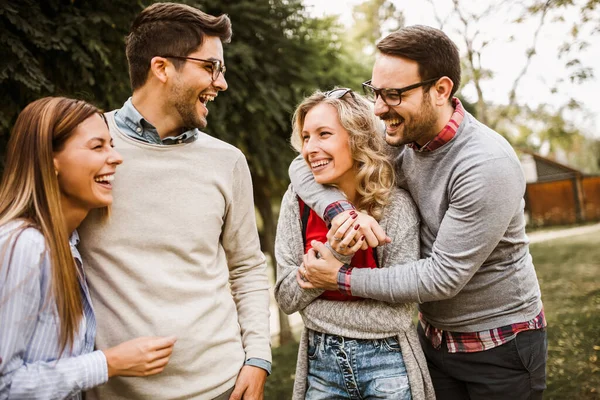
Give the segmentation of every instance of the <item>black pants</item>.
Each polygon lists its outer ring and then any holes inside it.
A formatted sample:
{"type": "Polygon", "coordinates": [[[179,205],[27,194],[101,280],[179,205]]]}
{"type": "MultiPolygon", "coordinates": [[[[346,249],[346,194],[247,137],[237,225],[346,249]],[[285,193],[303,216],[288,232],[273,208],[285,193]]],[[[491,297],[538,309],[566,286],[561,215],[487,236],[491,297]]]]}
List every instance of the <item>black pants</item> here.
{"type": "Polygon", "coordinates": [[[470,353],[449,353],[444,339],[440,349],[436,350],[425,337],[422,327],[418,324],[419,338],[427,360],[437,399],[442,400],[484,400],[529,400],[542,399],[542,394],[546,387],[547,336],[545,329],[520,332],[513,340],[500,346],[485,351],[470,353]]]}

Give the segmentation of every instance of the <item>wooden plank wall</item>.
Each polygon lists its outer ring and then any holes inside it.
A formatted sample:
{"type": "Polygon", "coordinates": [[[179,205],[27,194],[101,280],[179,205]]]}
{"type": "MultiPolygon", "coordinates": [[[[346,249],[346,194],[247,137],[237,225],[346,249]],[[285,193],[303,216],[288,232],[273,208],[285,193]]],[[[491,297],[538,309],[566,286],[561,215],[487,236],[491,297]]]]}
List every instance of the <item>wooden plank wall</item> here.
{"type": "Polygon", "coordinates": [[[534,226],[561,225],[600,220],[600,175],[591,177],[583,177],[547,182],[528,183],[525,196],[526,204],[526,210],[529,215],[529,225],[534,226]]]}
{"type": "Polygon", "coordinates": [[[583,178],[582,182],[583,200],[583,207],[585,215],[585,219],[588,221],[596,221],[600,220],[600,175],[595,177],[587,177],[583,178]]]}

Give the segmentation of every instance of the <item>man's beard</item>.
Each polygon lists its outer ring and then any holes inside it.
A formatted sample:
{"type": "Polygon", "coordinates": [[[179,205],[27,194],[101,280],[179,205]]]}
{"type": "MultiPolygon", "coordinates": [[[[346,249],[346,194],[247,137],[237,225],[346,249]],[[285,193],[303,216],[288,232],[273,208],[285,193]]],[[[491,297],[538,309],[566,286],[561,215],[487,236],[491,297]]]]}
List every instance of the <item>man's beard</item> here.
{"type": "Polygon", "coordinates": [[[418,141],[431,136],[434,132],[435,127],[437,123],[437,116],[435,110],[431,104],[429,93],[424,94],[419,110],[416,114],[412,114],[410,122],[408,122],[391,108],[388,112],[380,117],[382,120],[393,119],[397,119],[403,121],[402,126],[402,130],[394,136],[390,136],[386,135],[385,139],[389,145],[398,147],[418,141]]]}
{"type": "Polygon", "coordinates": [[[184,89],[177,87],[172,95],[173,105],[176,110],[179,114],[183,124],[182,128],[189,130],[196,128],[203,129],[207,126],[206,118],[201,117],[198,113],[196,106],[196,102],[199,101],[194,89],[184,89]],[[191,100],[195,98],[195,102],[191,100]]]}

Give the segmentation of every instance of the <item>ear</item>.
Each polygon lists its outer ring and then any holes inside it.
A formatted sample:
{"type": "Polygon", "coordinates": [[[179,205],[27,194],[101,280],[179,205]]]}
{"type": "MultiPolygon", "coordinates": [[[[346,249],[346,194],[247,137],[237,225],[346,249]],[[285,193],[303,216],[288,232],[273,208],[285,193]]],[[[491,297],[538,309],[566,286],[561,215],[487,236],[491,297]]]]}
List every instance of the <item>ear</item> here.
{"type": "Polygon", "coordinates": [[[59,173],[59,162],[55,156],[53,159],[54,170],[57,177],[59,173]]]}
{"type": "Polygon", "coordinates": [[[445,76],[440,78],[433,87],[434,91],[433,95],[434,97],[434,101],[437,106],[442,106],[448,103],[454,85],[451,79],[445,76]]]}
{"type": "Polygon", "coordinates": [[[167,59],[163,57],[156,56],[151,59],[150,68],[150,74],[160,81],[164,83],[168,80],[169,70],[173,68],[173,65],[167,59]]]}

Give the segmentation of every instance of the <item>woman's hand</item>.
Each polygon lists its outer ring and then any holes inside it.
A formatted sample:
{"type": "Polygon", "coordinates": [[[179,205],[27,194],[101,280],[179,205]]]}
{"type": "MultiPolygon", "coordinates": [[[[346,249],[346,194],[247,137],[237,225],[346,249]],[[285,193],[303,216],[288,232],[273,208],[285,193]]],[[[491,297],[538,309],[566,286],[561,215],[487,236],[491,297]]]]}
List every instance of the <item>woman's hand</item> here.
{"type": "Polygon", "coordinates": [[[157,374],[163,371],[169,360],[172,353],[176,337],[173,336],[169,337],[140,337],[120,344],[107,350],[103,350],[107,361],[109,378],[113,376],[147,376],[157,374]]]}
{"type": "Polygon", "coordinates": [[[333,250],[343,256],[354,255],[362,246],[364,242],[364,236],[358,235],[359,233],[360,224],[354,224],[358,215],[355,211],[351,211],[346,215],[346,219],[342,222],[338,220],[339,225],[335,231],[333,225],[327,235],[328,242],[333,250]]]}
{"type": "MultiPolygon", "coordinates": [[[[327,235],[328,240],[331,242],[333,236],[337,238],[343,237],[343,233],[338,232],[347,221],[349,218],[354,217],[353,222],[353,226],[359,225],[358,233],[354,235],[361,240],[361,247],[364,251],[369,247],[376,247],[387,243],[391,243],[391,239],[388,237],[375,219],[369,215],[365,213],[353,210],[347,210],[337,215],[332,221],[331,227],[327,235]]],[[[355,244],[349,241],[349,243],[352,247],[355,244]]]]}

